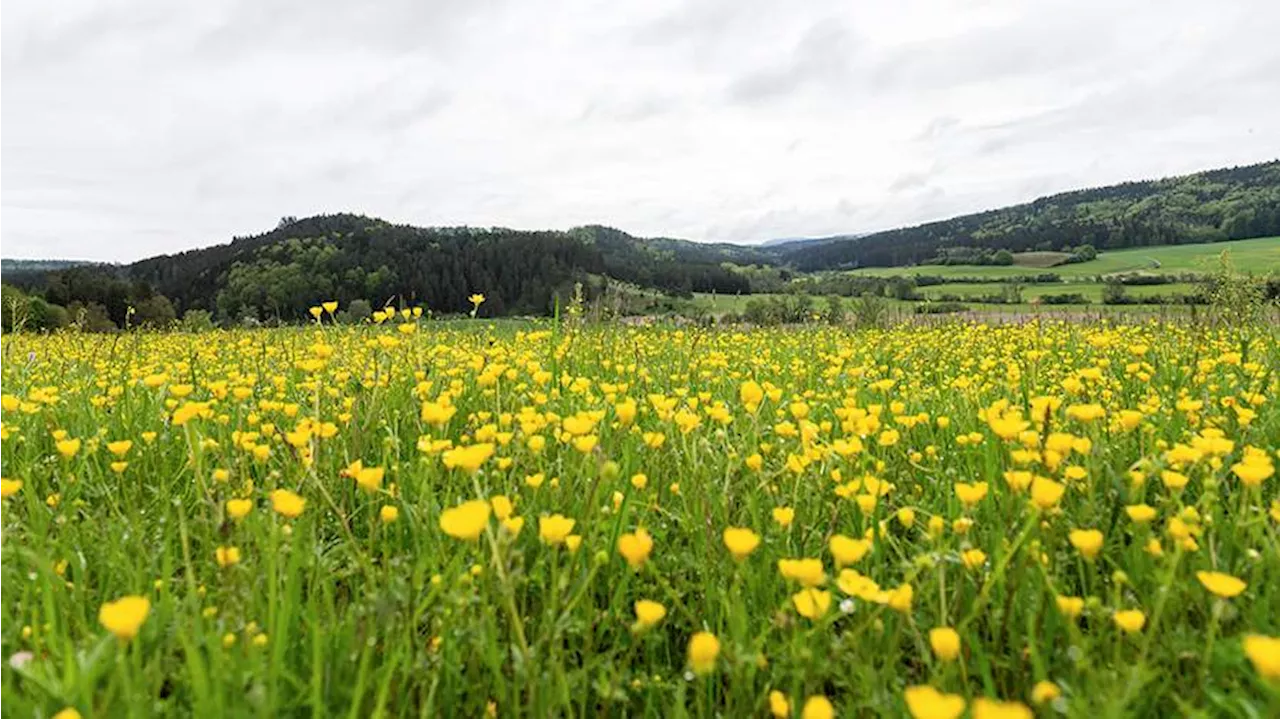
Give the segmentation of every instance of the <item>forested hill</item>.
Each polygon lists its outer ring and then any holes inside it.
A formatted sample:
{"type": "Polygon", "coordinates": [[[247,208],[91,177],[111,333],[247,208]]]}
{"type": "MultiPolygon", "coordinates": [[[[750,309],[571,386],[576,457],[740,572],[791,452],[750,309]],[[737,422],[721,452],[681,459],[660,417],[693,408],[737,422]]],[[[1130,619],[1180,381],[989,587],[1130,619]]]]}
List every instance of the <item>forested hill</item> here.
{"type": "Polygon", "coordinates": [[[40,259],[33,260],[21,259],[0,258],[0,275],[7,279],[16,276],[35,274],[81,266],[100,264],[89,261],[74,260],[40,259]]]}
{"type": "Polygon", "coordinates": [[[41,295],[46,302],[71,309],[89,308],[121,327],[130,306],[163,316],[201,308],[228,322],[244,318],[297,320],[320,299],[334,299],[346,306],[360,299],[376,307],[386,303],[421,304],[439,313],[469,310],[468,295],[479,292],[486,295],[485,314],[548,313],[556,295],[566,299],[577,282],[597,290],[606,276],[667,293],[685,295],[695,291],[749,292],[748,279],[721,265],[726,262],[766,262],[771,258],[754,248],[666,239],[640,239],[609,227],[589,226],[566,231],[527,231],[498,228],[419,228],[351,214],[336,214],[299,219],[285,218],[276,229],[218,246],[150,258],[125,266],[76,267],[5,280],[41,295]]]}
{"type": "Polygon", "coordinates": [[[1184,176],[1061,193],[1021,205],[847,239],[842,237],[778,246],[777,259],[802,271],[870,266],[896,266],[927,262],[957,247],[997,251],[1065,250],[1087,244],[1100,250],[1153,245],[1184,244],[1280,235],[1280,160],[1255,165],[1208,171],[1184,176]]]}

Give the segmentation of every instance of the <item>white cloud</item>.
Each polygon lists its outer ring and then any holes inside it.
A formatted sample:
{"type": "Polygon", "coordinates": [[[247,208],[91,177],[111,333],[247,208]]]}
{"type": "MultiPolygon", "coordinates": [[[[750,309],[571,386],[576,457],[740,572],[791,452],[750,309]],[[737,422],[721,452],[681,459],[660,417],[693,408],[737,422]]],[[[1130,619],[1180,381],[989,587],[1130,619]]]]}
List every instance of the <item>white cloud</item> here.
{"type": "Polygon", "coordinates": [[[1052,191],[1273,159],[1280,147],[1280,47],[1271,36],[1280,19],[1276,2],[932,0],[896,2],[709,0],[701,2],[487,2],[399,0],[375,3],[211,0],[195,5],[148,0],[114,2],[6,1],[3,21],[3,249],[5,256],[127,260],[219,242],[270,228],[280,216],[350,210],[415,224],[559,228],[599,221],[639,234],[735,241],[874,230],[1017,202],[1052,191]]]}

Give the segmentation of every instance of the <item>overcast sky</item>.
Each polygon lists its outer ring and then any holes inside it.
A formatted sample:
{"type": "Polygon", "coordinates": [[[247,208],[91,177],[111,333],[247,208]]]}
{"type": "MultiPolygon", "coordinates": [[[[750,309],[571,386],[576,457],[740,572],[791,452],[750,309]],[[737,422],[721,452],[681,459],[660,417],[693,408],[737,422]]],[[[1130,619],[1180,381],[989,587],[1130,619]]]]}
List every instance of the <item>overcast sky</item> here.
{"type": "Polygon", "coordinates": [[[281,216],[352,210],[410,224],[560,228],[602,222],[638,234],[739,242],[884,229],[1018,202],[1060,190],[1273,159],[1280,155],[1280,6],[1276,0],[865,0],[765,0],[541,2],[530,0],[199,0],[4,0],[2,19],[2,255],[125,260],[212,244],[272,228],[281,216]]]}

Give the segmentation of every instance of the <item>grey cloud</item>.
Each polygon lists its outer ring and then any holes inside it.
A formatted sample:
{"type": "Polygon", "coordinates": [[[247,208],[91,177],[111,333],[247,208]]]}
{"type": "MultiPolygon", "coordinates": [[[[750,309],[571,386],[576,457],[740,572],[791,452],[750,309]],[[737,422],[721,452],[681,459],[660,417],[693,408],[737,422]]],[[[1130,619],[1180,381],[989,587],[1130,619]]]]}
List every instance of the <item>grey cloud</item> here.
{"type": "Polygon", "coordinates": [[[295,52],[318,53],[341,51],[354,47],[385,55],[400,55],[412,52],[447,53],[466,32],[483,33],[483,25],[469,26],[469,22],[501,7],[503,0],[382,0],[375,5],[341,0],[235,0],[228,9],[218,26],[201,37],[194,48],[197,53],[224,60],[273,53],[283,47],[295,52]]]}
{"type": "Polygon", "coordinates": [[[928,175],[924,173],[915,172],[900,174],[889,186],[890,193],[897,193],[924,187],[928,181],[928,175]]]}
{"type": "Polygon", "coordinates": [[[923,141],[934,140],[941,138],[953,131],[960,125],[959,119],[953,116],[947,115],[932,118],[927,125],[922,129],[915,139],[923,141]]]}
{"type": "Polygon", "coordinates": [[[835,84],[848,76],[850,60],[855,53],[856,43],[853,34],[838,21],[825,19],[815,24],[806,32],[787,59],[779,65],[760,69],[735,79],[727,89],[727,95],[733,101],[743,103],[756,103],[788,95],[812,84],[835,84]]]}
{"type": "Polygon", "coordinates": [[[586,102],[578,119],[582,121],[589,121],[593,119],[601,119],[627,123],[647,120],[678,110],[681,102],[672,96],[656,94],[638,94],[630,97],[620,97],[616,96],[591,98],[586,102]]]}

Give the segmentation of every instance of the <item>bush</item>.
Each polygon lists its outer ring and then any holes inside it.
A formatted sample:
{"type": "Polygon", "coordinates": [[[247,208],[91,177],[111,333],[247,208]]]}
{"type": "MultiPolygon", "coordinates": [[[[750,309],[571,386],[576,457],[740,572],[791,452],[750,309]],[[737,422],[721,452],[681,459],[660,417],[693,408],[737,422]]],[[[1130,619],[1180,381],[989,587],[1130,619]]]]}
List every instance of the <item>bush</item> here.
{"type": "Polygon", "coordinates": [[[212,320],[212,315],[209,311],[202,309],[189,309],[183,314],[180,326],[182,330],[190,332],[198,332],[210,330],[215,326],[212,320]]]}
{"type": "Polygon", "coordinates": [[[1040,304],[1057,305],[1081,305],[1090,304],[1089,300],[1080,293],[1062,293],[1058,294],[1050,294],[1042,295],[1039,299],[1040,304]]]}
{"type": "Polygon", "coordinates": [[[958,302],[932,302],[916,305],[914,310],[916,314],[945,314],[963,312],[970,310],[968,306],[958,302]]]}

